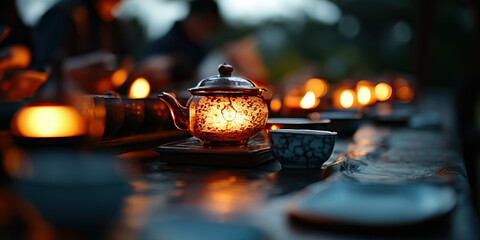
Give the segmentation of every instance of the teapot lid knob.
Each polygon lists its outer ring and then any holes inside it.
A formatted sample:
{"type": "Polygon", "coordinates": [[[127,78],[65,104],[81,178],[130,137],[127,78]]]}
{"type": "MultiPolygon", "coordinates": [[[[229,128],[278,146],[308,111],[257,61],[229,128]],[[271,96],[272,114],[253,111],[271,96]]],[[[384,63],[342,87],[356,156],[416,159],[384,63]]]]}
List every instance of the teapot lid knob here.
{"type": "Polygon", "coordinates": [[[230,65],[226,63],[222,64],[218,66],[218,71],[222,77],[227,77],[231,76],[233,71],[233,67],[230,65]]]}

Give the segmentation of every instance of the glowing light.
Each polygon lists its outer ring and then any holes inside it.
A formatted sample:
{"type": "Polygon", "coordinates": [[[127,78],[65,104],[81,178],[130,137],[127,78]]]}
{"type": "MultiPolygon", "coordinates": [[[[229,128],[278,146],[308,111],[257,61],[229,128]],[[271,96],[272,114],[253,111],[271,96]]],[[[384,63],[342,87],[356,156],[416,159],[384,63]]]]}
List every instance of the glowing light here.
{"type": "Polygon", "coordinates": [[[245,136],[252,135],[265,128],[265,124],[268,117],[268,109],[264,100],[255,96],[236,97],[216,96],[206,96],[201,98],[198,102],[192,102],[195,107],[189,109],[190,124],[190,129],[193,129],[191,133],[196,137],[202,139],[214,139],[214,141],[238,141],[245,138],[245,136]],[[208,108],[199,106],[209,106],[208,108]]]}
{"type": "Polygon", "coordinates": [[[369,88],[367,86],[363,86],[359,88],[357,92],[357,96],[358,102],[362,105],[366,105],[371,101],[372,97],[372,95],[369,88]]]}
{"type": "Polygon", "coordinates": [[[350,108],[353,106],[354,100],[354,96],[355,92],[352,90],[345,90],[341,93],[340,98],[340,103],[343,108],[350,108]]]}
{"type": "Polygon", "coordinates": [[[67,137],[78,136],[86,134],[86,128],[85,121],[78,111],[72,107],[68,106],[54,105],[49,106],[32,106],[26,107],[19,111],[14,117],[12,121],[12,131],[15,135],[27,137],[39,137],[43,138],[62,137],[67,137]]]}
{"type": "Polygon", "coordinates": [[[136,99],[145,98],[149,95],[150,91],[150,85],[148,81],[146,79],[142,78],[139,78],[135,80],[131,86],[129,92],[128,97],[132,99],[136,99]]]}
{"type": "Polygon", "coordinates": [[[14,45],[8,48],[9,52],[8,57],[4,59],[0,62],[0,71],[3,71],[14,68],[26,68],[30,64],[32,56],[31,55],[30,51],[25,47],[21,45],[14,45]]]}
{"type": "Polygon", "coordinates": [[[316,100],[315,95],[311,90],[309,93],[308,91],[302,99],[300,103],[300,107],[304,109],[310,109],[316,107],[316,105],[318,105],[316,100]]]}
{"type": "Polygon", "coordinates": [[[328,84],[324,80],[316,78],[312,78],[307,81],[305,85],[305,90],[306,92],[310,92],[310,91],[314,93],[316,97],[322,97],[327,93],[328,89],[328,84]]]}
{"type": "Polygon", "coordinates": [[[209,213],[221,220],[226,220],[234,213],[241,213],[256,211],[260,207],[259,196],[260,191],[254,191],[246,184],[244,184],[245,180],[244,176],[229,176],[225,173],[232,174],[229,172],[225,171],[207,176],[204,180],[206,187],[204,191],[199,192],[200,197],[192,198],[196,205],[199,205],[208,210],[209,213]]]}
{"type": "Polygon", "coordinates": [[[275,125],[272,125],[270,128],[270,130],[275,130],[280,129],[279,126],[275,125]]]}
{"type": "Polygon", "coordinates": [[[225,120],[229,121],[229,122],[234,120],[236,116],[237,111],[230,105],[223,107],[222,111],[222,115],[225,120]]]}
{"type": "Polygon", "coordinates": [[[286,97],[285,95],[284,101],[283,103],[285,107],[290,108],[298,108],[301,101],[302,97],[287,95],[286,97]]]}
{"type": "Polygon", "coordinates": [[[97,8],[102,19],[108,22],[110,22],[114,20],[115,18],[114,14],[114,10],[117,5],[120,1],[121,0],[104,0],[97,3],[97,8]]]}
{"type": "Polygon", "coordinates": [[[409,87],[408,86],[404,86],[397,89],[396,94],[399,100],[400,100],[403,102],[407,103],[413,100],[414,94],[413,90],[409,87]]]}
{"type": "Polygon", "coordinates": [[[282,103],[280,99],[276,98],[275,98],[271,100],[270,105],[270,110],[273,112],[277,112],[281,109],[282,103]]]}
{"type": "Polygon", "coordinates": [[[392,88],[389,84],[385,83],[380,83],[375,86],[375,92],[376,98],[380,101],[386,101],[391,97],[392,93],[392,88]]]}
{"type": "Polygon", "coordinates": [[[360,87],[365,86],[372,86],[373,84],[373,83],[367,80],[361,80],[357,82],[356,87],[357,91],[360,87]]]}
{"type": "Polygon", "coordinates": [[[287,109],[292,108],[298,108],[300,107],[300,103],[303,97],[304,92],[303,89],[298,88],[296,87],[292,87],[288,92],[284,98],[283,100],[283,104],[287,109]]]}
{"type": "Polygon", "coordinates": [[[113,73],[111,77],[111,81],[114,87],[118,87],[122,85],[127,79],[128,75],[128,73],[125,69],[121,68],[119,69],[118,69],[113,73]]]}

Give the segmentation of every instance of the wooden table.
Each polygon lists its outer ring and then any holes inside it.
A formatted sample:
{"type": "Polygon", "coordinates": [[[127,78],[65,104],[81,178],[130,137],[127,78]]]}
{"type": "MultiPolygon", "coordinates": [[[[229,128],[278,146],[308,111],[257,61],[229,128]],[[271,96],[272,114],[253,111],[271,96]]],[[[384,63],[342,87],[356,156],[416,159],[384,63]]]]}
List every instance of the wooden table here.
{"type": "MultiPolygon", "coordinates": [[[[441,129],[413,129],[406,126],[381,126],[366,122],[352,138],[337,139],[333,155],[324,165],[322,169],[282,169],[278,161],[271,161],[253,168],[234,168],[185,165],[159,164],[157,153],[151,148],[121,154],[122,168],[130,171],[130,176],[120,192],[114,185],[104,188],[108,195],[98,195],[99,200],[80,208],[90,210],[94,207],[97,218],[108,216],[105,220],[90,224],[72,224],[64,226],[49,223],[47,214],[56,212],[54,208],[41,211],[39,203],[28,204],[29,199],[16,181],[3,187],[3,195],[8,197],[10,202],[18,202],[16,198],[28,203],[19,205],[28,210],[27,215],[34,216],[36,224],[16,228],[23,229],[35,228],[37,233],[55,237],[75,236],[91,239],[151,239],[170,231],[166,236],[178,236],[189,233],[192,225],[202,228],[204,222],[217,226],[212,228],[206,227],[206,232],[232,228],[232,238],[236,236],[261,233],[271,239],[374,239],[397,238],[420,239],[475,239],[479,237],[478,220],[475,214],[463,160],[457,149],[455,137],[452,133],[452,124],[448,120],[441,129]],[[378,232],[352,232],[347,229],[339,231],[301,224],[290,220],[284,210],[293,195],[310,184],[323,181],[347,181],[395,183],[412,182],[446,182],[454,187],[458,195],[458,205],[451,214],[440,220],[410,230],[378,232]],[[94,205],[103,201],[103,205],[94,205]]],[[[1,231],[10,237],[25,234],[6,229],[12,222],[3,223],[1,231]]],[[[438,101],[431,101],[435,107],[428,104],[421,105],[420,109],[427,107],[431,110],[440,109],[444,106],[438,101]]],[[[71,219],[84,215],[71,213],[71,219]]],[[[85,194],[94,193],[87,190],[85,194]]]]}

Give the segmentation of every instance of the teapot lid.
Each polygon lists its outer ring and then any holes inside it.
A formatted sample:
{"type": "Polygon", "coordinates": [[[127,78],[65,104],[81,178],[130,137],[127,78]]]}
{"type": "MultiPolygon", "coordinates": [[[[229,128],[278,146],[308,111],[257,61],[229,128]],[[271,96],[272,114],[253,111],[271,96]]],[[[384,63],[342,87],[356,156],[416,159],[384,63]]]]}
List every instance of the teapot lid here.
{"type": "Polygon", "coordinates": [[[219,75],[211,76],[203,79],[198,83],[196,87],[187,90],[191,92],[202,91],[232,91],[230,90],[237,91],[260,91],[265,90],[256,87],[252,82],[244,78],[232,76],[233,68],[230,64],[225,63],[218,66],[219,75]]]}

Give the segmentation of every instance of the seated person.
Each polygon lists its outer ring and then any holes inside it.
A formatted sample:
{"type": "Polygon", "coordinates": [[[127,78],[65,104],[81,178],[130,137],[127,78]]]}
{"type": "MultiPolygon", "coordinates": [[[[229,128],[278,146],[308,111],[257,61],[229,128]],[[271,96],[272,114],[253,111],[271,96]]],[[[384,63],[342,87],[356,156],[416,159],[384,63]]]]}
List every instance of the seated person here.
{"type": "Polygon", "coordinates": [[[128,73],[133,67],[133,59],[130,54],[131,50],[124,26],[114,16],[112,11],[121,0],[63,0],[58,3],[44,15],[35,28],[35,42],[36,48],[34,64],[36,68],[45,69],[57,58],[65,58],[63,68],[67,79],[72,80],[86,92],[99,94],[120,86],[126,79],[126,74],[124,81],[112,81],[112,76],[115,71],[121,69],[128,73]]]}
{"type": "Polygon", "coordinates": [[[26,69],[30,66],[32,55],[31,29],[24,25],[20,18],[16,7],[15,0],[5,0],[0,2],[0,100],[17,101],[27,97],[31,97],[34,93],[46,80],[46,75],[41,72],[37,72],[26,69]]]}
{"type": "Polygon", "coordinates": [[[195,0],[190,3],[190,9],[187,17],[183,20],[175,23],[171,29],[162,37],[152,42],[148,53],[148,57],[139,69],[137,74],[150,80],[152,87],[152,91],[157,91],[169,89],[182,89],[186,87],[191,87],[197,79],[196,73],[198,66],[209,50],[208,41],[208,37],[220,22],[220,18],[217,3],[211,0],[195,0]]]}

